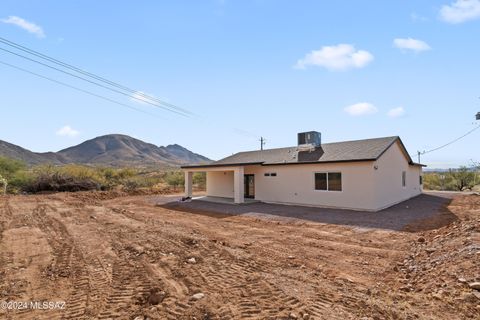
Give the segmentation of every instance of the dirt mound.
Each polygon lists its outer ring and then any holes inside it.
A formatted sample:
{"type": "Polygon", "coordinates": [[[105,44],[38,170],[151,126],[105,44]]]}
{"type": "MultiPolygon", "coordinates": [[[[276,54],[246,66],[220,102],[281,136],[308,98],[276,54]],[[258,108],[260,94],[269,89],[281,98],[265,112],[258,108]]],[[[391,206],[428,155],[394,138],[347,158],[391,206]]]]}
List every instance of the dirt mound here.
{"type": "Polygon", "coordinates": [[[480,317],[480,291],[470,287],[471,283],[480,282],[480,196],[471,195],[454,199],[448,208],[459,218],[448,226],[435,230],[418,234],[418,238],[412,244],[411,252],[407,258],[395,266],[402,276],[399,282],[399,289],[406,292],[410,299],[415,300],[420,292],[433,300],[441,301],[439,312],[451,313],[455,311],[464,319],[468,318],[472,319],[480,317]]]}

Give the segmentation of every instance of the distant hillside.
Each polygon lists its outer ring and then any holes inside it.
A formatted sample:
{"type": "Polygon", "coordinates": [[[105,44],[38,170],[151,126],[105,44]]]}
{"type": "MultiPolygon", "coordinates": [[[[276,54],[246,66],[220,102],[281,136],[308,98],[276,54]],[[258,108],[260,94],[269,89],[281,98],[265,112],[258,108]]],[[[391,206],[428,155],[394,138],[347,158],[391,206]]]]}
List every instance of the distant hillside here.
{"type": "Polygon", "coordinates": [[[188,163],[196,164],[203,163],[209,163],[211,160],[176,144],[165,147],[161,146],[160,147],[125,135],[115,134],[98,137],[84,142],[78,145],[57,152],[41,153],[36,153],[10,143],[0,140],[0,156],[21,160],[30,165],[35,165],[45,163],[51,163],[56,165],[73,163],[84,164],[112,166],[148,166],[153,165],[176,166],[188,163]]]}
{"type": "Polygon", "coordinates": [[[194,153],[187,149],[177,144],[172,144],[174,145],[169,145],[166,147],[161,147],[169,153],[180,159],[186,163],[208,163],[213,161],[210,159],[196,153],[194,153]]]}
{"type": "Polygon", "coordinates": [[[33,152],[13,144],[0,140],[0,156],[2,156],[19,160],[26,162],[27,164],[34,165],[45,163],[59,164],[66,163],[68,159],[64,159],[61,155],[52,152],[44,153],[35,153],[33,152]]]}

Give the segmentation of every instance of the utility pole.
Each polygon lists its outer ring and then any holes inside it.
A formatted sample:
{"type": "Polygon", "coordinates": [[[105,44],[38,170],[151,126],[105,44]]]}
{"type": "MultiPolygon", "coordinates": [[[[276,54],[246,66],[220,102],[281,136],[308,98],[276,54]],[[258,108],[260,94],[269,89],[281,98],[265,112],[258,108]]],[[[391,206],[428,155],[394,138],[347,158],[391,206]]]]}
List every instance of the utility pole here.
{"type": "Polygon", "coordinates": [[[261,149],[262,151],[264,146],[266,143],[266,139],[262,137],[260,139],[261,145],[261,149]]]}
{"type": "Polygon", "coordinates": [[[421,161],[421,152],[419,151],[417,151],[418,158],[418,162],[420,165],[421,161]]]}

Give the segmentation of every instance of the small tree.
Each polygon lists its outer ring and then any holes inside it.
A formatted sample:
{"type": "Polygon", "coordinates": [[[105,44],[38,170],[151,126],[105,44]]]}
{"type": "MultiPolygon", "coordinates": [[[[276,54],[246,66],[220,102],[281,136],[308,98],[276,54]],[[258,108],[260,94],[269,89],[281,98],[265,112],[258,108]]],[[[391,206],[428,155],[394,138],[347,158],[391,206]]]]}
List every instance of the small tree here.
{"type": "Polygon", "coordinates": [[[177,187],[183,185],[184,185],[184,175],[182,172],[178,171],[173,171],[175,172],[170,172],[166,174],[165,179],[165,181],[166,183],[174,188],[174,191],[176,191],[177,187]]]}
{"type": "Polygon", "coordinates": [[[193,184],[195,184],[199,189],[204,190],[206,187],[206,173],[204,172],[197,172],[193,174],[193,184]]]}
{"type": "Polygon", "coordinates": [[[474,187],[475,173],[471,171],[470,171],[467,167],[463,166],[456,170],[451,170],[450,169],[449,174],[452,178],[454,187],[459,191],[463,191],[469,189],[471,190],[474,187]]]}

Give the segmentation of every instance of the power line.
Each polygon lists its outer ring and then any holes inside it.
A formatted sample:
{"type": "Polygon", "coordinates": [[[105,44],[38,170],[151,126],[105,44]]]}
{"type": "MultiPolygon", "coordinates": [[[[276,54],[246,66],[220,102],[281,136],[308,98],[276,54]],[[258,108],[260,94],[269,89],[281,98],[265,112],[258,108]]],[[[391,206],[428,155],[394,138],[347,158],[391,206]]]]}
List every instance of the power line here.
{"type": "MultiPolygon", "coordinates": [[[[127,87],[102,77],[86,71],[64,62],[36,51],[4,38],[0,37],[0,42],[20,50],[62,66],[69,69],[88,76],[109,84],[116,87],[129,92],[136,95],[139,95],[149,100],[156,101],[167,106],[178,110],[185,113],[192,114],[191,112],[187,110],[166,102],[154,97],[148,95],[142,92],[127,87]]],[[[142,98],[138,100],[144,101],[142,98]]]]}
{"type": "Polygon", "coordinates": [[[98,86],[117,93],[130,97],[163,109],[172,112],[176,113],[183,116],[188,116],[175,110],[171,110],[165,107],[145,100],[120,91],[109,87],[88,79],[82,77],[69,72],[44,63],[39,61],[11,51],[0,47],[0,51],[1,50],[14,55],[36,63],[57,71],[64,73],[71,76],[85,81],[98,86]]]}
{"type": "Polygon", "coordinates": [[[185,109],[172,104],[168,103],[157,98],[146,94],[138,90],[135,90],[105,78],[79,68],[67,63],[34,50],[26,47],[2,37],[0,37],[0,42],[7,45],[35,56],[49,61],[66,68],[82,74],[123,90],[127,91],[133,94],[141,96],[149,100],[155,101],[169,107],[188,114],[192,114],[191,112],[185,109]]]}
{"type": "MultiPolygon", "coordinates": [[[[108,85],[106,86],[97,82],[86,79],[77,75],[33,59],[5,49],[0,48],[2,50],[15,55],[71,76],[88,82],[98,86],[143,102],[187,117],[195,114],[188,110],[161,100],[138,90],[133,89],[93,73],[87,71],[68,63],[26,47],[20,44],[2,37],[0,37],[0,43],[47,61],[61,67],[93,79],[108,85]],[[110,86],[128,92],[128,94],[109,87],[110,86]],[[161,104],[160,106],[155,103],[150,102],[153,101],[161,104]]],[[[46,79],[95,96],[136,110],[142,112],[144,111],[122,103],[104,97],[76,87],[71,86],[49,78],[45,77],[46,79]]],[[[44,76],[33,73],[32,74],[42,77],[44,76]]],[[[248,133],[256,138],[258,136],[248,133]]],[[[239,131],[247,131],[239,129],[239,131]]]]}
{"type": "Polygon", "coordinates": [[[452,144],[456,142],[469,135],[475,131],[480,128],[480,125],[479,125],[461,136],[443,145],[433,149],[427,151],[423,151],[422,154],[426,154],[439,150],[452,144]]]}
{"type": "Polygon", "coordinates": [[[142,94],[132,90],[136,93],[134,95],[127,93],[121,91],[83,77],[61,69],[31,58],[15,52],[8,50],[4,48],[0,48],[0,50],[4,51],[11,54],[22,58],[36,63],[49,68],[66,74],[79,79],[85,81],[103,88],[123,95],[143,102],[168,111],[187,117],[192,113],[180,111],[175,110],[170,107],[159,104],[152,102],[140,97],[136,96],[142,94]]]}
{"type": "Polygon", "coordinates": [[[33,75],[63,86],[79,91],[96,97],[128,108],[136,111],[144,113],[148,115],[164,119],[157,115],[134,107],[114,100],[92,92],[82,89],[60,81],[47,77],[20,67],[4,62],[0,60],[0,64],[16,69],[23,72],[33,75]]]}
{"type": "Polygon", "coordinates": [[[420,163],[420,156],[442,149],[458,141],[471,134],[475,131],[480,128],[480,125],[479,125],[469,131],[461,136],[445,144],[435,148],[425,151],[422,152],[418,151],[417,153],[420,163]]]}

